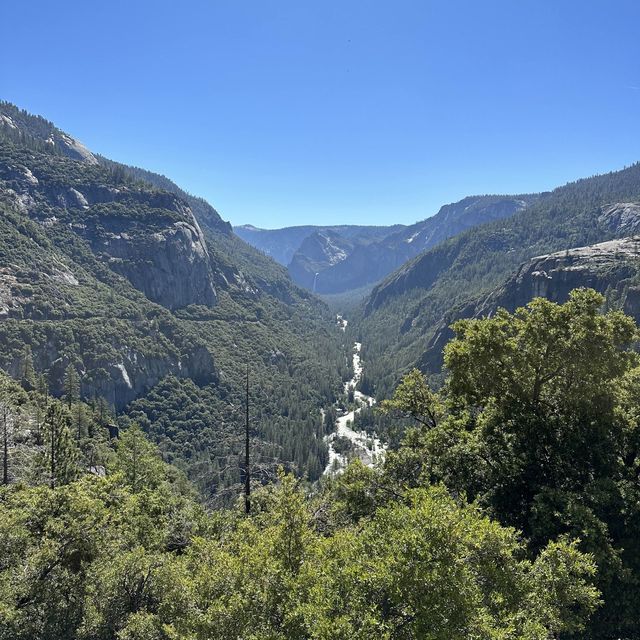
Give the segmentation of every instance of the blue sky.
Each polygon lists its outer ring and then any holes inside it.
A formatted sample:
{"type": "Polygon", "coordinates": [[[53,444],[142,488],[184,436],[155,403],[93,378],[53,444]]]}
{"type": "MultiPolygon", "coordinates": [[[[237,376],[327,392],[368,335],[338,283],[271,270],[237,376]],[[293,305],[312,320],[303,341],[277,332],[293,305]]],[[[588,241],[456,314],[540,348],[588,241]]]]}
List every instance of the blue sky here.
{"type": "Polygon", "coordinates": [[[2,8],[4,58],[0,73],[0,97],[46,117],[107,157],[163,173],[184,188],[209,200],[227,220],[267,227],[336,222],[367,224],[410,223],[434,214],[441,205],[474,193],[512,193],[545,190],[573,179],[618,168],[640,160],[640,6],[637,0],[584,0],[308,1],[304,0],[60,1],[5,1],[2,8]]]}

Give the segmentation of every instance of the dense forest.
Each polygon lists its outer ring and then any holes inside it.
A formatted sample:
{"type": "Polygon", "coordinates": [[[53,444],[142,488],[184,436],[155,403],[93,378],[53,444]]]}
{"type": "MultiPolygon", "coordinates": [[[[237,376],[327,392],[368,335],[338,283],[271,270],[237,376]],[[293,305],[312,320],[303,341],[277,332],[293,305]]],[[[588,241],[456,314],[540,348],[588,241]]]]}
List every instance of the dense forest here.
{"type": "Polygon", "coordinates": [[[253,467],[257,480],[273,479],[280,464],[300,477],[315,482],[327,465],[326,426],[320,410],[331,407],[341,396],[342,381],[349,377],[348,349],[333,315],[325,305],[291,283],[286,270],[236,237],[209,204],[186,193],[166,178],[93,155],[45,119],[33,116],[6,102],[0,107],[0,206],[0,368],[18,379],[31,370],[53,396],[63,396],[66,370],[73,369],[78,378],[78,397],[89,402],[105,401],[120,428],[135,420],[160,448],[165,459],[180,468],[208,498],[225,501],[241,481],[238,461],[243,445],[243,376],[248,364],[255,385],[251,400],[252,443],[260,462],[253,467]]]}
{"type": "Polygon", "coordinates": [[[311,488],[280,469],[276,481],[253,493],[249,516],[241,504],[213,511],[203,506],[184,475],[167,463],[135,422],[116,435],[103,408],[78,401],[74,375],[67,376],[65,398],[53,400],[40,385],[2,379],[1,417],[4,451],[0,510],[0,638],[208,639],[213,638],[408,638],[461,639],[635,638],[640,624],[638,470],[640,447],[637,404],[640,364],[633,346],[638,337],[635,322],[620,311],[603,312],[604,297],[583,288],[562,305],[539,298],[512,314],[503,311],[489,319],[460,321],[446,350],[447,380],[437,392],[417,370],[408,374],[380,410],[404,426],[404,436],[380,467],[369,469],[358,462],[311,488]]]}

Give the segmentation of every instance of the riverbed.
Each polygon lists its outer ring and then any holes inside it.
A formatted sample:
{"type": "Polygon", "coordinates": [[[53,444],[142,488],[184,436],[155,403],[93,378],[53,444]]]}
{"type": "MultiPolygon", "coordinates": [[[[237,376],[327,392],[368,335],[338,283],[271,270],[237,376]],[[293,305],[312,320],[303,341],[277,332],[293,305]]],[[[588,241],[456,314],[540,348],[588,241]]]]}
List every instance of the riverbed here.
{"type": "MultiPolygon", "coordinates": [[[[365,407],[372,407],[376,399],[355,389],[362,376],[363,368],[361,356],[362,344],[355,341],[353,349],[353,377],[345,383],[345,394],[349,395],[349,391],[353,388],[354,407],[349,411],[337,416],[334,433],[325,437],[329,450],[329,461],[324,474],[334,474],[342,472],[351,459],[358,458],[367,466],[371,467],[384,459],[386,447],[376,436],[363,431],[356,431],[352,428],[355,417],[365,407]],[[352,443],[353,449],[345,454],[337,452],[334,447],[336,439],[344,436],[352,443]]],[[[347,321],[339,316],[337,320],[345,330],[347,321]]]]}

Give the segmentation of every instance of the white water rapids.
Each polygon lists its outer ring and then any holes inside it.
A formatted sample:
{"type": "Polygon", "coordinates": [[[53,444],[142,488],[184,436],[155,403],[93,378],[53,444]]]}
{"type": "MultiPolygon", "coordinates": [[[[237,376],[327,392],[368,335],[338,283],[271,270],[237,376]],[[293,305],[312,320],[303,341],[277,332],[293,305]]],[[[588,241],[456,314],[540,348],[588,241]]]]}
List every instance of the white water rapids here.
{"type": "MultiPolygon", "coordinates": [[[[339,414],[337,419],[335,432],[325,437],[329,450],[329,461],[324,473],[333,474],[342,472],[350,460],[357,457],[367,466],[371,466],[384,459],[386,447],[375,434],[371,435],[364,431],[355,431],[352,427],[356,415],[365,407],[373,406],[375,399],[355,389],[362,376],[363,368],[361,357],[361,343],[355,342],[353,352],[353,377],[345,383],[345,392],[347,396],[352,387],[355,407],[346,413],[339,414]],[[338,453],[334,447],[336,438],[345,437],[353,444],[353,449],[347,454],[338,453]]],[[[340,316],[336,319],[344,331],[348,322],[340,316]]]]}

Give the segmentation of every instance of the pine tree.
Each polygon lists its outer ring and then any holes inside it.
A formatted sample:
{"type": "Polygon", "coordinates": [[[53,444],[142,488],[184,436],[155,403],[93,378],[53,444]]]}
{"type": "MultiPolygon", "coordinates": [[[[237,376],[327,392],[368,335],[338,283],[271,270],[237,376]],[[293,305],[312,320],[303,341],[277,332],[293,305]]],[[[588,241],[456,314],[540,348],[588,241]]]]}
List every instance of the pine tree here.
{"type": "Polygon", "coordinates": [[[36,388],[37,393],[43,397],[46,406],[48,404],[49,388],[49,383],[47,375],[44,372],[37,377],[36,388]]]}
{"type": "Polygon", "coordinates": [[[78,401],[80,392],[80,386],[79,377],[76,368],[72,363],[67,366],[65,373],[64,384],[65,401],[66,400],[69,410],[74,402],[78,401]]]}
{"type": "Polygon", "coordinates": [[[156,447],[148,441],[144,433],[137,424],[133,423],[129,428],[122,432],[117,444],[116,454],[116,466],[123,474],[126,482],[135,494],[144,488],[155,488],[164,477],[164,464],[156,447]]]}
{"type": "Polygon", "coordinates": [[[44,419],[49,403],[49,385],[47,376],[43,373],[37,377],[36,386],[37,395],[35,405],[35,438],[38,445],[42,445],[42,427],[44,419]]]}
{"type": "Polygon", "coordinates": [[[99,426],[103,428],[106,427],[111,417],[110,412],[109,404],[107,402],[102,396],[98,396],[98,397],[94,399],[93,408],[94,414],[94,418],[97,422],[99,426]]]}
{"type": "Polygon", "coordinates": [[[28,391],[34,390],[36,387],[36,376],[33,362],[33,358],[31,346],[29,344],[25,344],[23,350],[22,360],[21,383],[24,389],[28,391]]]}
{"type": "Polygon", "coordinates": [[[44,450],[39,464],[48,478],[50,487],[53,489],[57,486],[73,481],[77,477],[79,470],[78,466],[79,452],[72,438],[70,429],[71,421],[68,413],[58,404],[52,404],[47,411],[43,429],[44,450]]]}
{"type": "Polygon", "coordinates": [[[16,417],[14,409],[5,401],[0,401],[0,427],[2,431],[2,484],[9,484],[9,452],[16,425],[16,417]]]}
{"type": "Polygon", "coordinates": [[[87,418],[84,404],[80,402],[77,402],[74,408],[74,415],[75,425],[76,439],[79,443],[83,438],[87,436],[87,418]]]}

